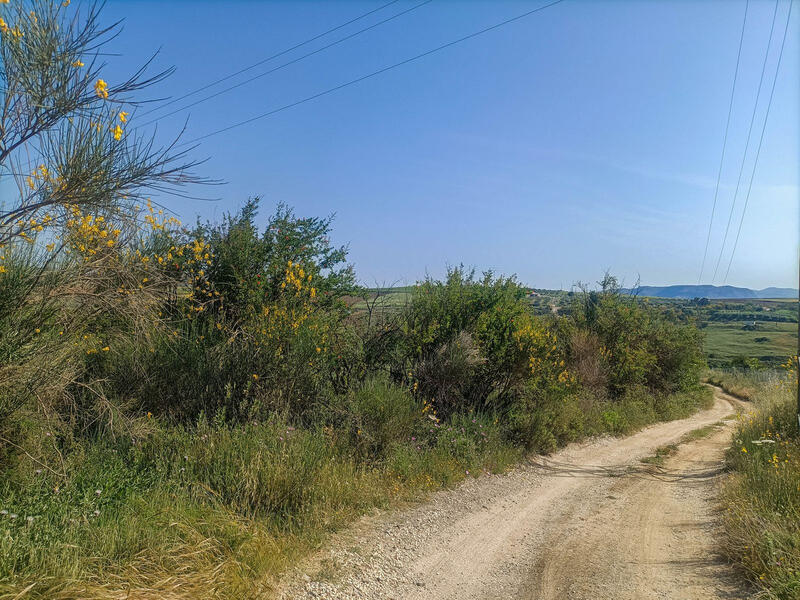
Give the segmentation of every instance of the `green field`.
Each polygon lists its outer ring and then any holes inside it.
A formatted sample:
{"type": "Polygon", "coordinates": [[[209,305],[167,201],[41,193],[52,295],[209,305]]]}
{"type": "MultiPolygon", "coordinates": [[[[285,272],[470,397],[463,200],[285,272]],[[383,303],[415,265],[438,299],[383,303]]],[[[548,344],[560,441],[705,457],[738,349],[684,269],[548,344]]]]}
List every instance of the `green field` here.
{"type": "Polygon", "coordinates": [[[709,323],[705,329],[705,349],[710,363],[718,364],[728,362],[738,357],[757,358],[761,361],[772,364],[776,362],[783,362],[787,357],[796,353],[797,343],[797,323],[777,322],[757,323],[755,330],[745,330],[741,322],[730,323],[709,323]]]}

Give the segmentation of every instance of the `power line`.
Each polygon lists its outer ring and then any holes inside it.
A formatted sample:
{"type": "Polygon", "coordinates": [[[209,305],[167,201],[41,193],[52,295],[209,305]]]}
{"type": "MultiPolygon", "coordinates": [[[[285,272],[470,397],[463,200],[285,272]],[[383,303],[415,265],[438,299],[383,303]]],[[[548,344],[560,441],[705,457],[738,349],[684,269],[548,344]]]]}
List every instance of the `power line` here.
{"type": "Polygon", "coordinates": [[[714,282],[721,262],[728,236],[743,173],[752,132],[754,124],[762,87],[770,50],[779,3],[779,0],[776,0],[769,36],[761,71],[756,97],[743,153],[736,185],[729,215],[719,255],[717,260],[712,278],[712,283],[714,282]]]}
{"type": "Polygon", "coordinates": [[[763,141],[776,84],[786,39],[789,27],[792,7],[792,0],[789,0],[789,8],[787,14],[785,27],[777,62],[775,72],[758,145],[745,199],[743,210],[741,215],[736,237],[727,267],[723,284],[727,280],[738,243],[747,208],[750,195],[763,141]]]}
{"type": "Polygon", "coordinates": [[[183,106],[142,124],[137,127],[144,127],[155,122],[202,103],[243,86],[249,84],[258,79],[324,51],[330,48],[395,19],[434,1],[432,0],[424,0],[424,1],[389,17],[348,35],[323,46],[313,51],[268,70],[247,80],[231,86],[183,106]]]}
{"type": "Polygon", "coordinates": [[[391,0],[389,2],[362,14],[346,22],[327,30],[297,44],[223,77],[197,88],[178,97],[170,100],[144,113],[139,116],[146,116],[146,115],[170,105],[239,75],[281,56],[302,47],[327,35],[365,18],[390,6],[400,1],[398,0],[391,0]]]}
{"type": "Polygon", "coordinates": [[[719,190],[730,124],[741,55],[745,30],[747,16],[749,5],[749,0],[746,1],[739,43],[732,87],[730,98],[722,149],[715,189],[705,248],[701,265],[700,274],[698,278],[698,286],[701,282],[703,273],[709,247],[719,190]]]}
{"type": "Polygon", "coordinates": [[[181,145],[192,144],[207,138],[245,125],[288,109],[311,101],[339,90],[358,83],[422,58],[511,23],[520,20],[564,1],[565,0],[555,0],[549,3],[498,23],[467,35],[409,58],[323,91],[252,117],[182,143],[181,145]]]}

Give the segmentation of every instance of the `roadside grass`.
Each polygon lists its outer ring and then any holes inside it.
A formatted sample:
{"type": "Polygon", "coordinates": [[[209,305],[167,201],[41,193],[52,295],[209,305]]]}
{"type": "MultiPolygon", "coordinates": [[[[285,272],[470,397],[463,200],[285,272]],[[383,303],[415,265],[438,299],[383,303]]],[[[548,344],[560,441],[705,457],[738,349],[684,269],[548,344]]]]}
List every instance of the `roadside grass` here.
{"type": "Polygon", "coordinates": [[[727,460],[731,473],[725,484],[722,497],[726,535],[724,552],[760,590],[758,597],[790,600],[800,598],[800,438],[798,434],[795,407],[794,384],[759,385],[753,382],[755,410],[742,414],[727,460]]]}
{"type": "Polygon", "coordinates": [[[766,387],[777,385],[781,377],[780,373],[775,370],[714,369],[710,369],[703,378],[704,382],[720,387],[724,392],[744,401],[753,401],[757,394],[766,387]]]}
{"type": "MultiPolygon", "coordinates": [[[[429,493],[458,484],[467,477],[503,472],[520,461],[526,450],[506,439],[494,415],[457,416],[437,424],[422,413],[422,406],[407,392],[379,382],[370,384],[360,407],[375,402],[392,403],[394,417],[378,421],[362,420],[359,432],[327,426],[293,427],[280,418],[236,427],[202,421],[194,428],[160,425],[143,441],[88,440],[72,450],[65,466],[69,484],[54,474],[23,462],[0,485],[0,598],[100,598],[273,597],[281,575],[317,549],[328,536],[368,512],[423,500],[429,493]],[[385,441],[375,453],[377,439],[385,441]]],[[[621,435],[647,424],[646,419],[680,418],[706,402],[706,390],[663,398],[658,412],[641,399],[627,404],[626,425],[624,433],[601,405],[590,411],[573,428],[584,432],[575,439],[603,431],[621,435]]]]}
{"type": "MultiPolygon", "coordinates": [[[[521,450],[504,442],[494,418],[481,417],[433,426],[410,396],[376,387],[387,400],[404,401],[414,408],[410,421],[412,436],[384,433],[392,441],[381,457],[358,457],[359,440],[350,440],[350,431],[325,428],[296,429],[280,419],[240,427],[206,424],[190,429],[163,426],[142,443],[91,441],[72,451],[73,460],[66,466],[70,484],[29,464],[0,484],[0,598],[125,598],[129,593],[138,598],[239,598],[271,595],[281,573],[319,546],[328,534],[372,509],[415,500],[481,472],[501,472],[521,459],[521,450]]],[[[359,438],[375,437],[378,431],[361,431],[359,438]]]]}

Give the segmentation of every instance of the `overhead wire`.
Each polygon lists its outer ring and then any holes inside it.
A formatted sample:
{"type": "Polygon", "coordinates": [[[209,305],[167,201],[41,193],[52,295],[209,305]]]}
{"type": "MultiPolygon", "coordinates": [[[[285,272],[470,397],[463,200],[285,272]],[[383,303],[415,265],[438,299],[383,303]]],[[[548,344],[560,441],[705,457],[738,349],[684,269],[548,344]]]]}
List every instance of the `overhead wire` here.
{"type": "Polygon", "coordinates": [[[786,23],[781,44],[771,88],[757,149],[749,181],[743,209],[739,222],[736,236],[727,267],[723,283],[727,281],[740,236],[748,205],[757,166],[767,125],[782,58],[790,23],[793,0],[789,0],[789,7],[787,12],[786,23]]]}
{"type": "Polygon", "coordinates": [[[731,91],[721,154],[714,194],[711,214],[700,272],[698,279],[698,285],[701,283],[708,252],[716,209],[727,144],[733,106],[739,69],[743,43],[746,26],[749,4],[749,0],[746,0],[745,7],[737,53],[736,63],[731,91]]]}
{"type": "MultiPolygon", "coordinates": [[[[228,87],[178,108],[137,126],[138,128],[145,127],[160,120],[188,109],[226,93],[250,84],[256,80],[315,55],[393,20],[424,6],[434,0],[423,0],[422,2],[384,19],[341,38],[303,55],[275,67],[244,81],[228,87]]],[[[153,111],[149,111],[138,117],[140,117],[153,111]]]]}
{"type": "Polygon", "coordinates": [[[255,116],[216,130],[180,144],[181,145],[194,144],[200,141],[245,125],[308,102],[361,82],[417,60],[504,26],[561,3],[565,0],[554,0],[544,5],[456,39],[411,57],[314,94],[265,112],[255,116]]]}
{"type": "Polygon", "coordinates": [[[750,123],[740,166],[736,185],[730,211],[723,238],[723,240],[712,277],[712,285],[716,278],[726,245],[731,224],[735,210],[736,203],[748,152],[751,137],[754,125],[769,56],[779,4],[779,0],[775,0],[775,5],[766,49],[762,65],[761,72],[752,114],[750,119],[750,123]]]}
{"type": "Polygon", "coordinates": [[[197,88],[173,99],[169,99],[161,105],[141,114],[141,117],[173,104],[225,81],[233,78],[281,56],[300,48],[327,35],[354,23],[399,2],[401,0],[392,0],[384,4],[336,26],[283,50],[260,60],[252,64],[197,88]]]}

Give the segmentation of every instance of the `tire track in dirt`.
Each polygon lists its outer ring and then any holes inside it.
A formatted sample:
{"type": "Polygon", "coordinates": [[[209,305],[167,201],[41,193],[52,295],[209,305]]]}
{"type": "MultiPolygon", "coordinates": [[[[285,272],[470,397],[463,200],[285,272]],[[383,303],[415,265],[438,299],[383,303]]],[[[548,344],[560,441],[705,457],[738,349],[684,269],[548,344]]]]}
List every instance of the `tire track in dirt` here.
{"type": "Polygon", "coordinates": [[[715,389],[714,405],[686,419],[656,424],[626,438],[603,438],[572,445],[548,457],[534,457],[510,474],[471,479],[455,489],[434,494],[430,501],[408,510],[368,517],[333,540],[317,557],[287,581],[280,597],[287,598],[445,600],[454,599],[677,599],[746,598],[747,592],[714,550],[718,524],[713,506],[725,448],[730,440],[731,423],[725,420],[708,437],[682,444],[661,468],[641,464],[640,459],[653,453],[657,447],[678,442],[685,434],[728,418],[739,402],[715,389]]]}

